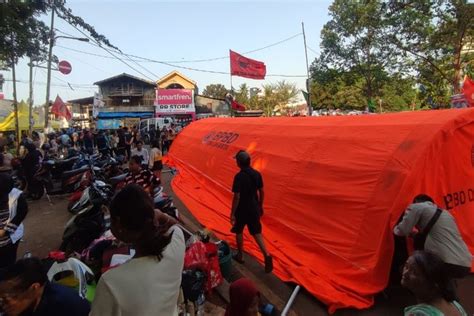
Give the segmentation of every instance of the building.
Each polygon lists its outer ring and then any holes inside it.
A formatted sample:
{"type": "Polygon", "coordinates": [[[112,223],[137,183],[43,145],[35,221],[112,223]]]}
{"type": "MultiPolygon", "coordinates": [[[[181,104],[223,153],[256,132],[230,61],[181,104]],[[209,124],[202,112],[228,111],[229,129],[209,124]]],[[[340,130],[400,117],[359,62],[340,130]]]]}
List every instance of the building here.
{"type": "Polygon", "coordinates": [[[94,98],[92,95],[91,97],[81,98],[79,99],[69,100],[68,103],[71,106],[73,115],[72,119],[73,123],[71,124],[74,126],[78,126],[82,128],[89,128],[95,126],[93,118],[93,106],[94,98]]]}
{"type": "Polygon", "coordinates": [[[156,107],[156,117],[173,117],[178,122],[186,122],[196,119],[195,96],[198,92],[198,88],[196,82],[186,77],[177,71],[174,71],[159,79],[156,84],[157,88],[156,93],[156,98],[154,103],[156,107]]]}
{"type": "Polygon", "coordinates": [[[195,95],[195,101],[196,113],[198,117],[202,114],[210,114],[213,116],[231,116],[231,111],[229,105],[226,100],[209,97],[201,95],[195,95]]]}
{"type": "Polygon", "coordinates": [[[125,73],[118,75],[93,83],[99,87],[99,93],[104,106],[98,106],[96,112],[97,128],[102,129],[115,129],[121,126],[136,126],[141,118],[150,118],[155,116],[155,109],[154,104],[156,83],[143,79],[125,73]]]}

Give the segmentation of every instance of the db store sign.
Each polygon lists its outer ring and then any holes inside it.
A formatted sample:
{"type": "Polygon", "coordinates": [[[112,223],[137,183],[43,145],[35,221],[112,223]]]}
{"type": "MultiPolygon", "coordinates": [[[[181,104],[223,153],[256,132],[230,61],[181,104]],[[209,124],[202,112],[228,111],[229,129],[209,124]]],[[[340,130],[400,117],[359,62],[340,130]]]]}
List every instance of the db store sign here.
{"type": "Polygon", "coordinates": [[[195,113],[194,96],[193,90],[181,89],[158,89],[156,93],[155,105],[157,114],[184,114],[195,113]]]}

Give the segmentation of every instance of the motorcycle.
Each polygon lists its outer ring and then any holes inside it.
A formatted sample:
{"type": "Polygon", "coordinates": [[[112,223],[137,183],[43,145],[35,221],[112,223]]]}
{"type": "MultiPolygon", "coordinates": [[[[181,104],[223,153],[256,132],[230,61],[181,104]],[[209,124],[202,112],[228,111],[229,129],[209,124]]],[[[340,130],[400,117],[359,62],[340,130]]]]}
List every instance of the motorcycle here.
{"type": "Polygon", "coordinates": [[[108,227],[106,213],[113,194],[113,192],[110,186],[100,181],[96,181],[89,187],[88,187],[74,209],[78,211],[67,223],[64,231],[60,250],[68,254],[75,252],[80,252],[89,246],[91,242],[100,236],[108,227]]]}

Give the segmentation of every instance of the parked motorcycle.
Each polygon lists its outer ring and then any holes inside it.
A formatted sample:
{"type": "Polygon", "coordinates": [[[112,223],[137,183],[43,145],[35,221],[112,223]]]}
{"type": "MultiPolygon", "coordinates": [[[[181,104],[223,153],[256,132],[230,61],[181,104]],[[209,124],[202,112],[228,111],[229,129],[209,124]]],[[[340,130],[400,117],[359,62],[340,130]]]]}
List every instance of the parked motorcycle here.
{"type": "Polygon", "coordinates": [[[78,212],[71,218],[66,225],[61,244],[60,249],[68,254],[75,252],[80,252],[90,245],[91,242],[97,238],[108,228],[105,213],[107,210],[113,194],[113,192],[110,186],[100,181],[96,181],[86,189],[80,201],[79,200],[73,209],[78,212]]]}

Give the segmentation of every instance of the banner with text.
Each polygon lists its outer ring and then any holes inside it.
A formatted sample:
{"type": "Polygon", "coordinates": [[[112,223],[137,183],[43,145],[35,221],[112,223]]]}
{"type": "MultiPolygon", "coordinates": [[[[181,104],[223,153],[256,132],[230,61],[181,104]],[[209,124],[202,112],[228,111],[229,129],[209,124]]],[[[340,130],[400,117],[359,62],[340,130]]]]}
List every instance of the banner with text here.
{"type": "Polygon", "coordinates": [[[195,113],[194,95],[193,90],[183,89],[158,89],[156,93],[155,108],[156,106],[156,114],[186,114],[195,113]]]}

